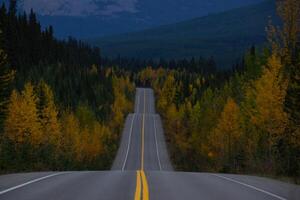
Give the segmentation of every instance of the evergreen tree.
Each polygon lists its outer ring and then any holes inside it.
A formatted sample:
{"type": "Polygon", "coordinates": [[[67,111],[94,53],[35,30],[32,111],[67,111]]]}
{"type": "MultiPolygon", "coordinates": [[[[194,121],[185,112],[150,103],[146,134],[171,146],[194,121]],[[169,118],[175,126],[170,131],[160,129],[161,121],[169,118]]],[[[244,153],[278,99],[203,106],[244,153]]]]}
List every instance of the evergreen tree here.
{"type": "MultiPolygon", "coordinates": [[[[6,114],[7,106],[8,104],[11,91],[12,82],[14,78],[14,72],[9,69],[7,61],[7,56],[1,48],[0,51],[0,132],[2,132],[3,124],[6,114]]],[[[0,35],[1,37],[1,33],[0,31],[0,35]]]]}

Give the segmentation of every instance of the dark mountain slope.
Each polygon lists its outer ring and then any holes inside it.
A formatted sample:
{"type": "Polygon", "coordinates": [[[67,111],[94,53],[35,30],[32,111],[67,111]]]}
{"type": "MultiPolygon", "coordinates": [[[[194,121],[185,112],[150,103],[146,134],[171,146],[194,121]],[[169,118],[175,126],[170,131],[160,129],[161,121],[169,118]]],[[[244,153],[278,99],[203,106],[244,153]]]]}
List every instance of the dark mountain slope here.
{"type": "Polygon", "coordinates": [[[112,56],[120,55],[128,57],[149,58],[177,58],[197,56],[214,56],[221,66],[229,67],[235,60],[243,55],[245,49],[254,44],[262,44],[266,39],[265,27],[267,26],[270,16],[276,24],[279,18],[276,15],[275,0],[269,0],[259,4],[236,9],[218,14],[209,15],[205,17],[197,18],[191,20],[147,30],[143,31],[108,37],[104,37],[92,40],[89,42],[100,47],[105,55],[112,56]]]}
{"type": "MultiPolygon", "coordinates": [[[[54,25],[55,32],[56,37],[65,37],[71,35],[75,37],[84,38],[97,37],[107,35],[136,31],[159,26],[160,25],[174,23],[192,18],[204,16],[211,13],[216,13],[243,6],[257,3],[264,0],[189,0],[113,0],[56,0],[42,1],[34,0],[30,1],[26,0],[18,0],[20,11],[24,10],[29,11],[31,6],[39,15],[39,19],[44,26],[54,25]]],[[[0,0],[0,2],[8,2],[8,0],[0,0]]]]}

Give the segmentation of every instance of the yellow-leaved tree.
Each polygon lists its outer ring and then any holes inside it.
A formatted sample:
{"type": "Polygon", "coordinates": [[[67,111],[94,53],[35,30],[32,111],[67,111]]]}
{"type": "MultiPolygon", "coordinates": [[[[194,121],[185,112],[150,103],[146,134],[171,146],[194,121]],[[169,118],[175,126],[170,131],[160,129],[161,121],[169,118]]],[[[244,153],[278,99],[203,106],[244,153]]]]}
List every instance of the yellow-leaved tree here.
{"type": "Polygon", "coordinates": [[[171,73],[170,72],[167,76],[159,95],[160,97],[159,102],[158,100],[158,105],[157,105],[159,109],[163,114],[167,112],[167,109],[171,103],[173,103],[175,96],[176,92],[176,89],[175,84],[176,86],[174,75],[171,73]]]}
{"type": "Polygon", "coordinates": [[[240,120],[240,111],[239,107],[232,98],[229,97],[224,107],[223,111],[216,127],[211,135],[210,140],[212,151],[209,156],[213,158],[216,163],[217,170],[220,170],[225,167],[229,167],[228,171],[233,169],[232,168],[236,169],[239,165],[239,158],[241,140],[240,142],[241,135],[240,120]],[[222,164],[226,163],[226,166],[222,166],[222,164]]]}
{"type": "Polygon", "coordinates": [[[248,137],[252,137],[252,142],[249,144],[252,149],[255,161],[261,163],[259,171],[266,173],[274,171],[274,154],[275,147],[281,138],[285,137],[284,133],[287,125],[288,119],[286,112],[284,110],[284,104],[288,83],[283,74],[283,66],[279,57],[274,52],[269,58],[267,64],[263,69],[262,74],[259,78],[252,83],[252,87],[248,87],[246,93],[246,98],[248,106],[244,110],[244,112],[249,119],[247,127],[248,137]]]}
{"type": "Polygon", "coordinates": [[[43,143],[53,145],[56,149],[57,151],[60,146],[61,134],[61,129],[60,124],[58,118],[58,112],[56,106],[54,102],[54,96],[52,91],[50,87],[45,82],[41,81],[38,86],[38,92],[39,98],[38,103],[39,113],[39,117],[42,128],[43,134],[43,143]]]}
{"type": "Polygon", "coordinates": [[[76,151],[76,146],[79,142],[80,140],[79,134],[80,136],[80,126],[79,121],[76,117],[72,112],[64,112],[62,115],[61,119],[62,129],[62,136],[61,145],[63,153],[63,158],[65,161],[65,165],[64,167],[68,168],[68,165],[73,166],[71,165],[75,162],[74,159],[75,159],[77,150],[76,151]]]}
{"type": "Polygon", "coordinates": [[[8,113],[7,118],[5,122],[5,126],[4,135],[12,141],[16,145],[22,145],[26,143],[30,144],[34,147],[38,147],[42,142],[43,138],[42,134],[41,127],[38,117],[38,112],[36,104],[38,99],[34,93],[34,89],[31,83],[26,83],[24,90],[21,95],[17,91],[13,91],[11,96],[10,101],[8,108],[8,113]]]}
{"type": "Polygon", "coordinates": [[[128,113],[133,110],[133,104],[130,98],[134,91],[134,86],[130,81],[128,77],[118,77],[114,76],[113,79],[113,84],[114,102],[112,106],[113,117],[112,124],[111,126],[119,133],[124,122],[125,116],[128,113]]]}
{"type": "Polygon", "coordinates": [[[275,139],[283,134],[287,124],[287,115],[284,111],[284,103],[288,82],[284,79],[283,72],[283,67],[280,60],[277,56],[273,54],[269,59],[266,67],[264,67],[262,76],[254,83],[255,95],[256,111],[253,112],[252,118],[252,122],[261,130],[265,133],[270,135],[270,139],[275,139]]]}

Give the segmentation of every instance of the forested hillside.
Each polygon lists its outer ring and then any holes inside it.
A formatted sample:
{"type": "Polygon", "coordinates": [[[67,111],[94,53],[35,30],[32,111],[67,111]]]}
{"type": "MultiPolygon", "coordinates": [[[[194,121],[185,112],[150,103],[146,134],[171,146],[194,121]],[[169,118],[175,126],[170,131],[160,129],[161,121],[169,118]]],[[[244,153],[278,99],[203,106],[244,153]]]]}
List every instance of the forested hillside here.
{"type": "Polygon", "coordinates": [[[117,35],[102,37],[88,40],[90,44],[94,44],[98,46],[102,49],[103,55],[112,57],[119,55],[123,57],[131,57],[143,59],[147,58],[158,59],[162,58],[167,59],[180,59],[200,56],[208,58],[213,55],[220,69],[229,69],[235,63],[237,59],[241,59],[245,51],[253,45],[259,46],[266,42],[266,38],[265,27],[270,19],[278,26],[278,18],[276,14],[276,7],[275,0],[266,0],[261,3],[224,12],[196,18],[172,24],[157,27],[141,31],[117,35]]]}
{"type": "Polygon", "coordinates": [[[3,4],[0,10],[0,28],[1,32],[0,49],[0,86],[0,112],[1,116],[0,135],[0,171],[17,171],[91,169],[104,169],[109,168],[118,146],[120,130],[123,125],[125,114],[131,111],[134,86],[125,74],[121,73],[116,74],[113,70],[108,68],[104,69],[100,67],[100,54],[99,49],[91,47],[81,42],[71,38],[66,41],[59,41],[53,37],[53,30],[50,26],[43,31],[34,13],[18,15],[16,8],[16,1],[12,0],[8,10],[3,4]]]}
{"type": "MultiPolygon", "coordinates": [[[[224,0],[211,0],[208,2],[201,0],[190,0],[188,1],[178,0],[117,0],[45,0],[18,0],[20,8],[29,12],[32,7],[38,14],[38,18],[41,22],[43,26],[49,25],[53,25],[55,29],[55,36],[61,38],[65,38],[71,35],[82,39],[130,32],[172,23],[223,11],[243,6],[257,3],[264,0],[227,0],[225,3],[224,0]]],[[[4,1],[9,0],[0,0],[0,3],[4,1]]]]}
{"type": "Polygon", "coordinates": [[[157,69],[148,68],[141,71],[137,77],[140,85],[150,85],[154,88],[157,98],[157,108],[164,118],[165,129],[173,162],[179,170],[190,171],[202,171],[236,173],[247,173],[274,176],[290,176],[299,182],[300,172],[300,50],[299,30],[300,8],[300,1],[288,0],[278,2],[278,12],[284,24],[282,28],[277,28],[272,25],[268,25],[268,32],[269,44],[261,54],[255,48],[251,48],[245,57],[244,65],[241,70],[225,75],[223,79],[214,73],[209,74],[197,73],[189,73],[183,69],[174,70],[161,68],[157,69]]]}

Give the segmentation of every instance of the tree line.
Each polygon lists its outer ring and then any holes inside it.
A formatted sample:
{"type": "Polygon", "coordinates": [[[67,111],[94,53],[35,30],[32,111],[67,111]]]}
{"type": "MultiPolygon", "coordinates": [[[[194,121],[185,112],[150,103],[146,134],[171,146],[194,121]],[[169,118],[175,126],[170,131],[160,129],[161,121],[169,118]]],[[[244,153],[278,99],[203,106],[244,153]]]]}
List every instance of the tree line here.
{"type": "MultiPolygon", "coordinates": [[[[184,68],[187,72],[194,73],[211,74],[217,72],[217,66],[215,61],[213,57],[206,59],[201,56],[197,57],[193,57],[189,59],[185,58],[173,59],[149,59],[129,58],[123,57],[117,56],[119,57],[113,58],[105,57],[101,59],[101,65],[105,67],[117,67],[127,71],[133,72],[137,73],[141,68],[145,68],[146,66],[150,66],[155,69],[162,67],[170,69],[180,69],[184,68]]],[[[233,68],[238,68],[240,63],[237,63],[233,68]]]]}

